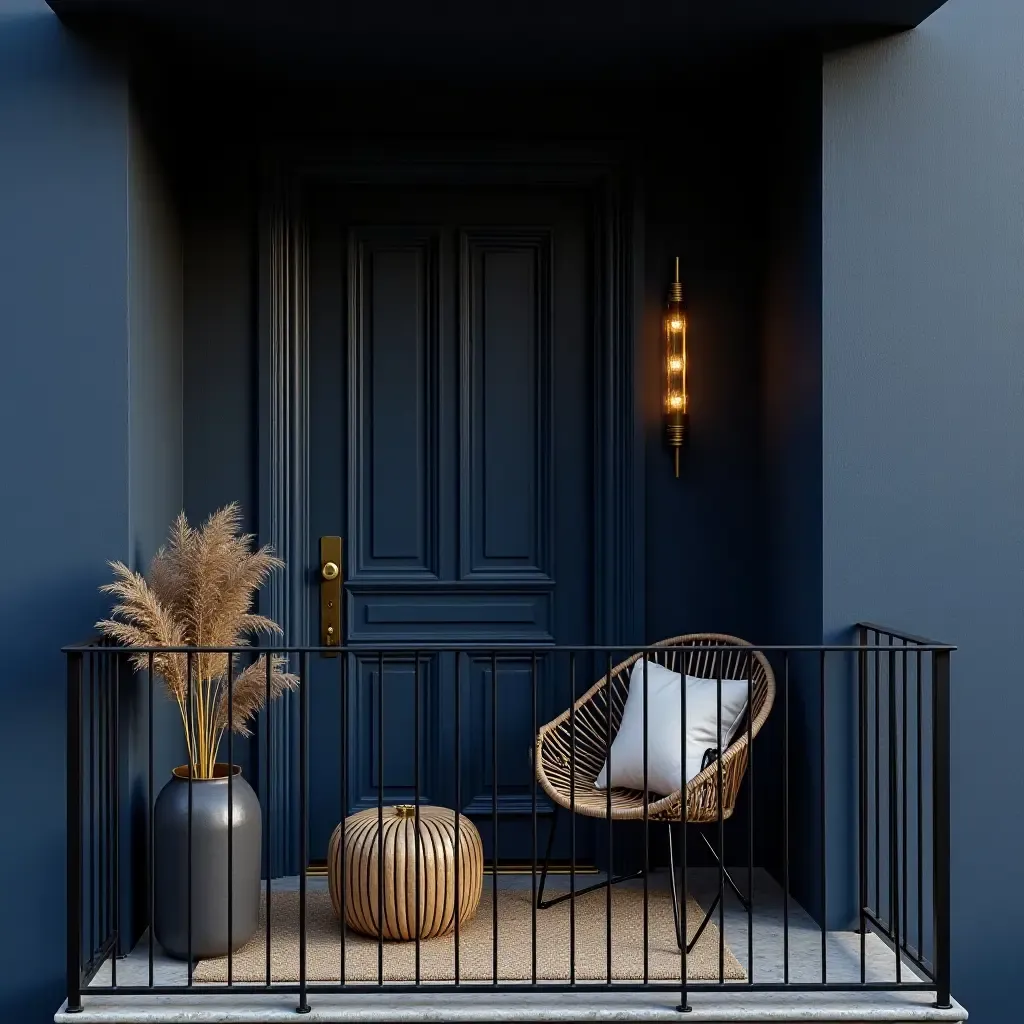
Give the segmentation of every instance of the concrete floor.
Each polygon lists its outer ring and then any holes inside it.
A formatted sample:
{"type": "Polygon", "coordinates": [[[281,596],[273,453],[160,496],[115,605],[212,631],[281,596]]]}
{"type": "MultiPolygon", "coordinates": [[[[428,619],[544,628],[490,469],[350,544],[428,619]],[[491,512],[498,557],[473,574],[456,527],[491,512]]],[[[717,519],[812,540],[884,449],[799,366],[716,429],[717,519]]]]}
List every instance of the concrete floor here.
{"type": "MultiPolygon", "coordinates": [[[[666,990],[616,994],[613,989],[553,995],[536,993],[475,995],[468,993],[418,991],[403,995],[316,994],[316,985],[309,986],[313,1020],[326,1021],[563,1020],[678,1020],[676,995],[666,990]]],[[[934,1010],[931,994],[907,992],[799,992],[761,993],[744,991],[744,982],[725,982],[720,991],[692,994],[689,1021],[806,1020],[840,1021],[897,1020],[964,1021],[967,1013],[956,1004],[952,1010],[934,1010]]],[[[294,1019],[295,997],[266,995],[217,996],[192,993],[174,996],[86,996],[84,1014],[56,1014],[57,1024],[120,1024],[132,1021],[170,1021],[247,1022],[294,1019]]],[[[762,870],[754,871],[753,960],[749,955],[749,921],[747,913],[731,895],[726,899],[724,938],[754,983],[784,982],[783,894],[773,879],[762,870]]],[[[791,899],[789,905],[789,982],[798,984],[822,981],[821,931],[811,917],[791,899]]],[[[828,982],[860,982],[860,936],[852,932],[831,932],[826,935],[825,958],[828,982]]],[[[877,936],[868,934],[865,946],[865,970],[867,982],[895,982],[896,956],[877,936]]],[[[134,951],[117,963],[117,985],[148,985],[148,937],[144,937],[134,951]]],[[[688,881],[691,893],[703,907],[710,905],[719,883],[715,870],[690,869],[688,881]]],[[[154,960],[154,981],[159,985],[186,985],[186,966],[164,956],[158,948],[154,960]]],[[[530,887],[530,876],[499,875],[499,886],[530,887]]],[[[110,985],[110,963],[99,970],[93,985],[110,985]]],[[[913,968],[904,961],[901,974],[904,982],[919,980],[913,968]]],[[[275,881],[275,889],[298,886],[295,878],[275,881]]],[[[667,886],[666,874],[652,876],[650,885],[667,886]]],[[[324,888],[325,879],[311,878],[309,888],[324,888]]],[[[745,868],[734,875],[742,887],[746,881],[745,868]]],[[[589,875],[580,885],[599,880],[589,875]]]]}

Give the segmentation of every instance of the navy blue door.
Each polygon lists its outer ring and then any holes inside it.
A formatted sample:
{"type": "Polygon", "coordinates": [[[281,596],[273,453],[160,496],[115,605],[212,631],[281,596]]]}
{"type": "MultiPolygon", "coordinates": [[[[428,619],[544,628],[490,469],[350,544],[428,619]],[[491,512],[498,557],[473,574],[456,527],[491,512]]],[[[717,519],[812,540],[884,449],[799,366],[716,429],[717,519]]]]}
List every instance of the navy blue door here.
{"type": "MultiPolygon", "coordinates": [[[[557,187],[366,187],[327,188],[309,196],[313,511],[310,564],[316,566],[319,535],[343,536],[346,643],[383,647],[391,643],[585,644],[591,641],[592,490],[591,217],[585,195],[557,187]]],[[[459,808],[478,822],[490,856],[496,786],[501,860],[527,862],[531,856],[531,750],[534,734],[530,656],[502,659],[495,679],[489,654],[423,656],[417,674],[412,656],[386,661],[382,682],[376,654],[317,660],[311,672],[311,858],[320,859],[340,814],[384,803],[413,802],[418,778],[420,800],[459,808]],[[461,735],[456,737],[456,684],[461,735]]],[[[570,690],[564,669],[540,659],[537,717],[541,724],[567,706],[570,690]]]]}

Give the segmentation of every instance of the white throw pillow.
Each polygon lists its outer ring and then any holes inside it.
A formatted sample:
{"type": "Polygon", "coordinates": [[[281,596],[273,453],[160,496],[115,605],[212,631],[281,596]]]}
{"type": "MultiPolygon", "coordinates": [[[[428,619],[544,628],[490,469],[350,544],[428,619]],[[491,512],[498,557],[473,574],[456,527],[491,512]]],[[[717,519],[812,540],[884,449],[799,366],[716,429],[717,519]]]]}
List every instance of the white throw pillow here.
{"type": "MultiPolygon", "coordinates": [[[[650,793],[668,795],[683,788],[680,760],[681,714],[680,675],[650,660],[647,664],[647,755],[648,759],[647,788],[650,793]]],[[[747,706],[748,680],[723,679],[721,690],[721,719],[720,740],[716,740],[716,722],[718,715],[718,680],[686,676],[686,713],[685,782],[689,781],[699,773],[702,760],[709,747],[725,750],[739,726],[747,706]]],[[[644,663],[642,658],[634,664],[620,726],[611,747],[611,786],[639,790],[644,788],[644,744],[643,739],[644,663]]],[[[596,788],[605,789],[608,764],[607,760],[595,783],[596,788]]]]}

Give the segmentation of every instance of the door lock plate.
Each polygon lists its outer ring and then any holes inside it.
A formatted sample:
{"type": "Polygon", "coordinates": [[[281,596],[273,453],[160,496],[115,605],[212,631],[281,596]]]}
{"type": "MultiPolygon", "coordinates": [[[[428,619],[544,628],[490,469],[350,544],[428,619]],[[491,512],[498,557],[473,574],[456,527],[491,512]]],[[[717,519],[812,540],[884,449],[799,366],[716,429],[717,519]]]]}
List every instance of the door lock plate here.
{"type": "MultiPolygon", "coordinates": [[[[342,537],[320,537],[320,642],[322,647],[336,647],[342,645],[342,537]]],[[[336,657],[331,653],[325,653],[324,657],[336,657]]]]}

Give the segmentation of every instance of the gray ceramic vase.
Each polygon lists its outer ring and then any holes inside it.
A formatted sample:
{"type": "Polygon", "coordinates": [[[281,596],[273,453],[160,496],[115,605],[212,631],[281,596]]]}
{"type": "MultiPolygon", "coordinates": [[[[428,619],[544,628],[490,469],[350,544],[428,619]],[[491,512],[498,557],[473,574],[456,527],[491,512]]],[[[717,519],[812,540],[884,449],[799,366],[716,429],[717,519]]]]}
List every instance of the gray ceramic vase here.
{"type": "MultiPolygon", "coordinates": [[[[154,809],[155,887],[154,935],[168,955],[184,960],[204,958],[228,955],[229,946],[229,800],[228,765],[217,763],[213,780],[195,779],[192,784],[191,869],[191,946],[189,942],[189,767],[177,767],[157,798],[154,809]]],[[[230,789],[232,827],[231,852],[231,913],[230,946],[234,952],[253,936],[259,920],[261,864],[261,809],[256,794],[234,766],[230,789]]]]}

